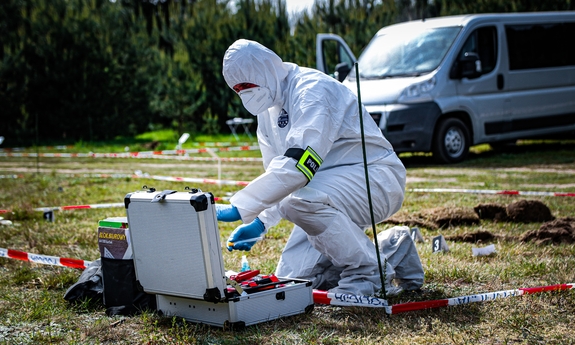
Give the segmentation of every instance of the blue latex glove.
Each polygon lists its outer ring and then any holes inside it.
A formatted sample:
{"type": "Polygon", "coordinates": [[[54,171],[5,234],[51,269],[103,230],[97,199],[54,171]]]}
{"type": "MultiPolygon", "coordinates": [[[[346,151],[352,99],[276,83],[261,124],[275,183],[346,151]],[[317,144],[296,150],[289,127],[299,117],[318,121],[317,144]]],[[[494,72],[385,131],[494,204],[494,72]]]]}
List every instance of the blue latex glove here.
{"type": "Polygon", "coordinates": [[[216,213],[217,219],[218,221],[231,222],[241,220],[241,217],[236,207],[230,204],[231,205],[220,204],[216,204],[216,213]]]}
{"type": "Polygon", "coordinates": [[[229,251],[236,250],[240,250],[249,251],[253,245],[258,241],[256,240],[248,242],[238,242],[261,237],[265,229],[265,225],[258,219],[260,218],[255,218],[255,220],[248,224],[243,224],[239,226],[233,231],[228,239],[227,244],[227,248],[229,251]]]}

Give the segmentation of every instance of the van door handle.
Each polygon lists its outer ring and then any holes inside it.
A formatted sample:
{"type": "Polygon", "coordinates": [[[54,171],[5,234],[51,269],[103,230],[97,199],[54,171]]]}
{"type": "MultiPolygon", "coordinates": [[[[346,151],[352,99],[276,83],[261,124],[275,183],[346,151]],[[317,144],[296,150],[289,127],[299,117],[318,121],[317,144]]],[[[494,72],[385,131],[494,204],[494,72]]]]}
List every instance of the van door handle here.
{"type": "Polygon", "coordinates": [[[504,87],[504,79],[502,74],[498,74],[497,77],[497,86],[498,90],[502,90],[504,87]]]}

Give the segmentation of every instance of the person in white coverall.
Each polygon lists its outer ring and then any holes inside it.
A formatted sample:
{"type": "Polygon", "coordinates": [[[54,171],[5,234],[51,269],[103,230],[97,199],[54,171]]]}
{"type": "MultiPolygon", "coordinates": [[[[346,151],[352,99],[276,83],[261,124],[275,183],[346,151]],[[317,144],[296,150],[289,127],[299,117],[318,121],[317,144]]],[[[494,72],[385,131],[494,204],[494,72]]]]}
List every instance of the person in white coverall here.
{"type": "MultiPolygon", "coordinates": [[[[257,242],[244,240],[260,237],[283,218],[295,224],[276,269],[276,276],[311,280],[314,288],[359,295],[373,295],[382,289],[375,246],[364,231],[371,223],[363,158],[358,100],[354,93],[334,79],[316,70],[285,62],[272,51],[257,42],[240,39],[228,48],[223,59],[223,75],[227,84],[238,94],[245,108],[258,119],[257,136],[266,171],[232,197],[229,205],[215,205],[218,221],[243,221],[229,236],[228,250],[249,250],[257,242]]],[[[375,222],[379,223],[400,210],[404,197],[406,170],[392,148],[366,110],[362,108],[368,167],[375,222]]]]}

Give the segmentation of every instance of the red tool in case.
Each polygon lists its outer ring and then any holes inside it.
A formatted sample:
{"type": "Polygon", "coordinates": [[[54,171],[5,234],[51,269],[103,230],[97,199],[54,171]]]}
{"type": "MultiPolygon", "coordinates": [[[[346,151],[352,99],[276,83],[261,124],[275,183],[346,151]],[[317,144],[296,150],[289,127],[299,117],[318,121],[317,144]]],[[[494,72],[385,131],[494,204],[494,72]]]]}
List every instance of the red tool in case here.
{"type": "Polygon", "coordinates": [[[283,278],[272,275],[260,275],[258,270],[242,272],[226,278],[224,269],[220,235],[217,222],[213,195],[193,188],[187,192],[179,192],[171,190],[158,191],[151,189],[126,194],[125,203],[131,236],[135,270],[137,281],[145,292],[156,295],[157,309],[166,316],[180,316],[190,321],[224,327],[242,327],[283,317],[309,312],[313,309],[312,287],[309,281],[283,278]]]}

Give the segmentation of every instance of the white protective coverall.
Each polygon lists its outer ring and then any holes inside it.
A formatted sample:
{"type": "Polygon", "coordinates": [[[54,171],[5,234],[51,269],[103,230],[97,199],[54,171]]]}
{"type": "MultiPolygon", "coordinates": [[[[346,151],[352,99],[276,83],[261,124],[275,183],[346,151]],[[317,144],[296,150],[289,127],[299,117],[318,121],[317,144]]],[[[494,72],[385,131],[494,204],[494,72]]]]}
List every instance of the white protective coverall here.
{"type": "MultiPolygon", "coordinates": [[[[274,274],[278,276],[312,280],[314,288],[359,295],[372,295],[381,289],[377,256],[374,244],[363,230],[371,226],[370,212],[365,177],[358,106],[358,99],[350,90],[334,79],[316,70],[285,62],[271,50],[256,42],[241,39],[228,47],[223,60],[223,75],[230,89],[241,83],[251,83],[269,89],[273,101],[271,107],[257,115],[257,136],[266,171],[229,200],[237,208],[244,223],[250,223],[257,217],[264,223],[266,231],[284,218],[295,224],[274,274]],[[286,156],[286,151],[293,148],[305,150],[310,147],[323,161],[311,180],[296,166],[298,158],[286,156]]],[[[381,132],[366,110],[362,107],[368,170],[375,222],[379,223],[400,210],[404,196],[406,170],[381,132]]],[[[423,271],[412,240],[409,245],[400,250],[402,257],[418,263],[408,279],[417,283],[405,286],[412,289],[419,288],[423,282],[423,271]]],[[[393,266],[388,271],[399,273],[393,266]]]]}

